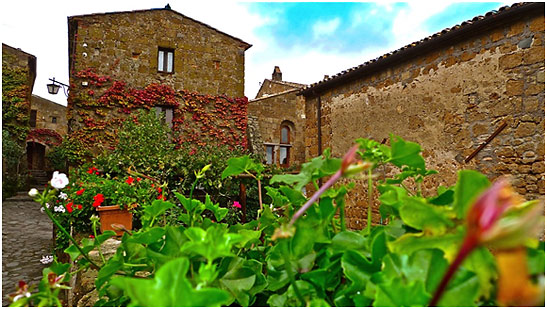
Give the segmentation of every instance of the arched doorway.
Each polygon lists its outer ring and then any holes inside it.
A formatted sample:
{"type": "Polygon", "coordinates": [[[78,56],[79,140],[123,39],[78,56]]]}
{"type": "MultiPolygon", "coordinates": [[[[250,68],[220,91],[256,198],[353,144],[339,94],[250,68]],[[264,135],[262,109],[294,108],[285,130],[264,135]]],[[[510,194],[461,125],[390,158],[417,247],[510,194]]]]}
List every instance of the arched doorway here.
{"type": "Polygon", "coordinates": [[[27,165],[29,170],[45,170],[45,155],[46,147],[38,142],[28,141],[26,149],[27,155],[27,165]]]}

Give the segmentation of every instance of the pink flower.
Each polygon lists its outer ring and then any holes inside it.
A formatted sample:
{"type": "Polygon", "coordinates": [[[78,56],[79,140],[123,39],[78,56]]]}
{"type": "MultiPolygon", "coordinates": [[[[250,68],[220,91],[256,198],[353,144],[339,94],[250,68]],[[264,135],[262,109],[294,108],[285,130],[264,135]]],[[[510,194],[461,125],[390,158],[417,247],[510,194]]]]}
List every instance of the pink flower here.
{"type": "Polygon", "coordinates": [[[240,203],[238,201],[234,201],[233,206],[233,207],[237,208],[241,208],[242,207],[240,203]]]}

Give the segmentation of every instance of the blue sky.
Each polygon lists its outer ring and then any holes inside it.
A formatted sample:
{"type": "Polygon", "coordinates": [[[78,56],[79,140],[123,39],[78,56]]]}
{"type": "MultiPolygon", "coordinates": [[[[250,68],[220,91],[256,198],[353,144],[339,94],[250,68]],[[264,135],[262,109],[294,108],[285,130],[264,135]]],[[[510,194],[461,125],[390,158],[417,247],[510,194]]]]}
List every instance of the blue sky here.
{"type": "Polygon", "coordinates": [[[61,95],[54,96],[47,94],[46,85],[51,77],[63,82],[68,83],[67,16],[105,12],[138,10],[163,7],[168,2],[173,10],[207,24],[253,45],[246,53],[245,74],[245,93],[250,99],[254,98],[263,80],[271,77],[274,66],[280,66],[284,80],[308,84],[321,80],[324,75],[332,75],[370,60],[437,32],[513,2],[464,2],[442,1],[378,2],[337,2],[333,3],[319,2],[259,2],[164,0],[97,0],[91,1],[57,0],[52,6],[50,1],[30,0],[2,1],[0,15],[0,36],[2,42],[37,56],[38,72],[34,90],[35,94],[65,105],[67,100],[61,95]]]}

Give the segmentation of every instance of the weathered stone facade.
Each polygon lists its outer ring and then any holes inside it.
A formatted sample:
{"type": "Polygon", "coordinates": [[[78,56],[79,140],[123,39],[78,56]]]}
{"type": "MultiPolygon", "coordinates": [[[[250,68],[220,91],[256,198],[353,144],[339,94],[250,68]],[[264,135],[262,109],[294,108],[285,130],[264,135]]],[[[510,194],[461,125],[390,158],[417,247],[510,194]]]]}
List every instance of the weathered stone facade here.
{"type": "Polygon", "coordinates": [[[142,88],[151,83],[159,83],[168,85],[177,90],[186,90],[205,94],[238,97],[244,96],[244,52],[252,46],[247,43],[170,9],[166,8],[137,11],[96,14],[68,17],[71,84],[74,73],[89,68],[94,68],[97,74],[108,75],[117,80],[122,80],[133,87],[142,88]],[[158,72],[158,55],[161,48],[174,51],[173,73],[158,72]]]}
{"type": "Polygon", "coordinates": [[[66,114],[67,108],[64,106],[36,95],[32,95],[31,110],[36,110],[36,125],[32,128],[41,129],[49,129],[57,132],[62,136],[67,135],[67,121],[66,114]]]}
{"type": "MultiPolygon", "coordinates": [[[[544,3],[516,5],[499,12],[493,17],[486,16],[406,47],[392,54],[386,55],[324,82],[317,83],[303,91],[306,101],[306,128],[305,135],[306,159],[318,155],[317,103],[319,99],[321,116],[320,123],[321,149],[331,147],[334,155],[341,156],[350,148],[356,138],[363,137],[383,141],[391,133],[421,144],[428,168],[440,171],[423,184],[427,193],[440,185],[450,186],[455,184],[458,169],[477,169],[493,180],[503,175],[511,175],[516,190],[528,199],[541,198],[545,192],[544,146],[545,142],[545,34],[544,3]],[[463,161],[504,123],[508,124],[492,141],[467,163],[463,161]]],[[[366,221],[366,181],[357,181],[357,185],[350,195],[346,212],[350,228],[360,228],[366,221]]],[[[374,221],[379,222],[379,213],[375,212],[374,221]]]]}
{"type": "Polygon", "coordinates": [[[156,109],[157,113],[163,112],[167,122],[174,132],[174,141],[179,144],[188,142],[200,145],[211,141],[246,148],[246,115],[247,99],[244,95],[244,52],[252,45],[172,10],[168,6],[162,9],[96,14],[69,17],[70,90],[67,115],[69,138],[76,138],[95,154],[114,147],[116,143],[116,129],[134,112],[140,109],[156,109]]]}
{"type": "Polygon", "coordinates": [[[280,165],[280,145],[284,144],[281,138],[281,132],[283,125],[289,128],[289,135],[290,148],[287,166],[303,163],[305,159],[304,144],[304,98],[297,93],[306,85],[282,81],[281,72],[276,66],[271,80],[265,79],[255,99],[249,101],[248,110],[248,115],[249,119],[256,119],[256,121],[250,121],[249,125],[254,124],[257,126],[255,136],[251,137],[252,151],[263,154],[266,159],[266,147],[271,147],[271,163],[280,165]]]}

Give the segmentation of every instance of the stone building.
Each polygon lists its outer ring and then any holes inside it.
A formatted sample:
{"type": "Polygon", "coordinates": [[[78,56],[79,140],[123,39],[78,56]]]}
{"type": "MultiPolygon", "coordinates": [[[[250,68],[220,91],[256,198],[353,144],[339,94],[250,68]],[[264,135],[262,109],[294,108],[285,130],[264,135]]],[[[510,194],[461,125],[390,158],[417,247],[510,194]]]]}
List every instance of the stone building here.
{"type": "Polygon", "coordinates": [[[52,168],[48,163],[46,159],[47,152],[54,146],[59,144],[67,133],[66,107],[57,103],[32,94],[32,98],[29,122],[31,130],[27,138],[27,145],[26,149],[27,155],[27,165],[36,178],[41,176],[46,171],[50,172],[52,168]]]}
{"type": "MultiPolygon", "coordinates": [[[[309,86],[302,91],[305,101],[306,120],[305,131],[306,158],[316,157],[325,147],[331,147],[334,155],[341,156],[350,148],[356,138],[363,137],[381,141],[389,137],[390,133],[421,144],[427,167],[439,171],[438,175],[431,176],[431,181],[424,183],[426,191],[441,185],[450,186],[456,183],[458,169],[477,169],[493,180],[502,175],[511,175],[516,190],[528,199],[539,198],[545,194],[545,8],[545,3],[520,3],[491,12],[445,30],[309,86]],[[477,148],[496,132],[502,129],[477,155],[470,157],[477,148]]],[[[366,219],[366,203],[365,182],[359,180],[346,209],[349,225],[354,228],[362,227],[366,219]]],[[[375,222],[379,215],[375,212],[375,222]]]]}
{"type": "Polygon", "coordinates": [[[97,74],[109,75],[115,79],[124,81],[131,86],[143,88],[148,84],[157,83],[168,85],[177,90],[183,89],[204,94],[240,97],[244,96],[244,77],[245,51],[252,46],[241,40],[173,10],[168,5],[166,8],[121,12],[101,13],[68,17],[69,41],[69,67],[72,80],[74,73],[89,68],[94,68],[97,74]]]}
{"type": "Polygon", "coordinates": [[[252,46],[241,40],[173,10],[167,4],[166,8],[121,12],[102,13],[68,17],[69,39],[69,62],[71,91],[68,100],[68,131],[71,138],[77,138],[96,154],[100,152],[100,148],[112,148],[115,143],[115,129],[135,110],[143,108],[154,108],[159,113],[164,113],[166,122],[175,130],[183,133],[178,142],[190,141],[200,143],[206,138],[220,141],[224,143],[246,147],[246,112],[247,100],[244,96],[245,51],[252,46]]]}
{"type": "Polygon", "coordinates": [[[249,101],[248,110],[249,127],[256,128],[251,139],[253,152],[261,153],[266,164],[275,164],[284,167],[303,163],[305,159],[304,146],[304,102],[303,97],[297,93],[307,85],[297,83],[282,81],[282,73],[279,67],[275,66],[271,79],[264,79],[255,99],[249,101]]]}

